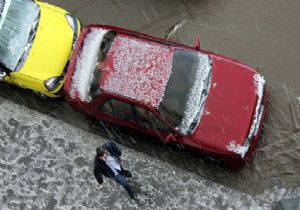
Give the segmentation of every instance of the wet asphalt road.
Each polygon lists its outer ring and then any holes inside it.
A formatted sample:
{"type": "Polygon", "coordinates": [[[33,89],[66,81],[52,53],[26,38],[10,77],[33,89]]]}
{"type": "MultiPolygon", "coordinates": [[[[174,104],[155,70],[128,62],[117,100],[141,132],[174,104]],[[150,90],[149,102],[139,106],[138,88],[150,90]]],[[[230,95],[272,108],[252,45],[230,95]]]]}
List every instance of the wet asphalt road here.
{"type": "Polygon", "coordinates": [[[163,160],[171,164],[229,187],[253,195],[257,195],[268,191],[272,192],[274,186],[283,189],[298,189],[300,181],[300,168],[299,164],[300,144],[300,115],[296,99],[300,96],[300,76],[298,64],[300,53],[300,48],[298,44],[300,25],[300,3],[295,0],[282,1],[278,0],[271,0],[265,1],[259,0],[249,1],[227,0],[220,2],[215,0],[211,1],[204,0],[200,1],[125,1],[111,0],[99,1],[95,0],[65,1],[52,0],[48,2],[65,8],[80,19],[84,25],[91,23],[109,24],[132,29],[145,33],[174,40],[191,45],[195,36],[200,35],[203,49],[232,57],[237,59],[261,72],[266,78],[269,95],[268,108],[262,138],[252,162],[246,167],[238,171],[231,171],[217,165],[202,160],[199,155],[177,149],[173,147],[164,147],[155,139],[151,139],[110,126],[98,125],[89,117],[68,106],[64,101],[41,101],[26,91],[0,83],[1,92],[0,96],[8,99],[76,126],[103,136],[113,137],[121,144],[163,160]]]}

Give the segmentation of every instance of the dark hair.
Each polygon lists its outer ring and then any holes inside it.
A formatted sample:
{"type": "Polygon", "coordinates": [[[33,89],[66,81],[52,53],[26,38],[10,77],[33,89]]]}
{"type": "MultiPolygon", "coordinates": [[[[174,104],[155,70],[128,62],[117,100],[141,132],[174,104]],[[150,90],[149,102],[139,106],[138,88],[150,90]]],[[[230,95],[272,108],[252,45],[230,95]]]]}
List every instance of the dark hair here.
{"type": "Polygon", "coordinates": [[[96,148],[96,153],[98,157],[102,157],[105,153],[106,151],[103,149],[104,148],[100,146],[96,148]]]}

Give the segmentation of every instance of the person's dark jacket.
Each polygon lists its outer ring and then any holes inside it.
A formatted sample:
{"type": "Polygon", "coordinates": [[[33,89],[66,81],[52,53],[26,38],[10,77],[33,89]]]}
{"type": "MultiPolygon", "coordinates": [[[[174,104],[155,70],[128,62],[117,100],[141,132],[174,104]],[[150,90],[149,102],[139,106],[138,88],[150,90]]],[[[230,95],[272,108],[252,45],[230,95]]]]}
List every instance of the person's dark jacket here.
{"type": "MultiPolygon", "coordinates": [[[[114,178],[115,176],[114,172],[111,169],[106,163],[106,162],[102,160],[96,155],[94,161],[94,174],[99,184],[102,184],[103,182],[102,175],[106,176],[104,177],[114,178]]],[[[101,146],[103,147],[102,148],[109,152],[111,156],[112,156],[120,161],[120,157],[122,153],[121,151],[115,143],[111,141],[109,141],[101,146]]],[[[124,170],[120,163],[121,169],[123,172],[124,170]]]]}

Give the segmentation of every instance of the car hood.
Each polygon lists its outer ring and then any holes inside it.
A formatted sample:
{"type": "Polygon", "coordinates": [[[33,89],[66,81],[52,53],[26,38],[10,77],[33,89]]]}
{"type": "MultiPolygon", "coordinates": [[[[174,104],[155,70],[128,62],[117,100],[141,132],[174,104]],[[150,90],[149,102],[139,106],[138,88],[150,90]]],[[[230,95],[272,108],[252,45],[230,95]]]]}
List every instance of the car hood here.
{"type": "Polygon", "coordinates": [[[61,75],[69,59],[72,48],[74,32],[73,31],[66,20],[64,15],[68,12],[62,13],[64,10],[57,11],[52,8],[53,6],[45,3],[37,2],[41,10],[39,23],[37,31],[28,56],[23,66],[18,73],[41,80],[45,80],[51,77],[61,75]]]}
{"type": "Polygon", "coordinates": [[[212,78],[210,91],[207,100],[204,111],[199,124],[193,135],[193,139],[196,139],[197,143],[208,148],[213,148],[228,153],[232,153],[234,149],[234,153],[243,153],[245,148],[243,146],[247,138],[252,121],[253,115],[255,111],[257,99],[257,91],[256,72],[250,68],[237,62],[214,54],[210,54],[212,62],[212,78]]]}

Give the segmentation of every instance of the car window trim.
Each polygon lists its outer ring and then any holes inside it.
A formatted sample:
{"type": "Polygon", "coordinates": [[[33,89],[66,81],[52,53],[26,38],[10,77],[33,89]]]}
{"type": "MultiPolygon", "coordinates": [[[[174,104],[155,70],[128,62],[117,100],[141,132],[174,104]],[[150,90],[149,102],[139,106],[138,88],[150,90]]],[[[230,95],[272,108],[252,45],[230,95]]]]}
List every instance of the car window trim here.
{"type": "MultiPolygon", "coordinates": [[[[112,104],[112,100],[115,100],[130,105],[130,108],[131,112],[133,111],[132,106],[132,104],[128,103],[128,102],[113,98],[107,98],[99,107],[98,105],[98,110],[103,113],[111,115],[115,117],[127,120],[134,122],[137,122],[134,120],[129,118],[116,114],[116,112],[112,104]],[[113,113],[102,111],[103,106],[108,102],[109,101],[110,108],[112,109],[113,113]]],[[[134,117],[134,114],[133,115],[134,117]]]]}
{"type": "Polygon", "coordinates": [[[152,110],[144,108],[144,107],[134,104],[128,103],[128,102],[113,98],[107,98],[99,107],[98,105],[98,110],[103,113],[120,119],[129,121],[143,127],[154,130],[158,130],[164,132],[173,132],[173,129],[156,115],[152,110]],[[168,128],[168,130],[165,130],[158,127],[149,126],[147,127],[144,125],[140,123],[140,120],[138,115],[136,112],[135,107],[139,107],[151,113],[152,113],[156,120],[157,120],[168,128]],[[114,100],[122,102],[127,104],[130,105],[130,108],[134,119],[126,118],[128,117],[121,116],[117,114],[116,113],[112,104],[112,100],[114,100]],[[108,101],[111,109],[112,109],[113,113],[107,112],[102,110],[103,107],[108,101]]]}

